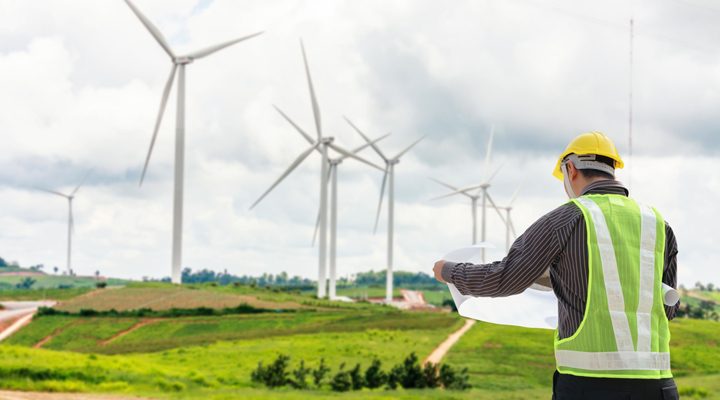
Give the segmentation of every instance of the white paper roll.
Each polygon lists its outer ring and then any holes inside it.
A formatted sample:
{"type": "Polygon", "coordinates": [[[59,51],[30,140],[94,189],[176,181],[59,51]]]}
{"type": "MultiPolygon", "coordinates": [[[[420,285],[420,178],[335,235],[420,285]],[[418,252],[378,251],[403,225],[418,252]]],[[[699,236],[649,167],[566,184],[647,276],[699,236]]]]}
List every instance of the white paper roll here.
{"type": "Polygon", "coordinates": [[[665,305],[669,306],[673,306],[678,303],[680,299],[680,295],[678,291],[671,287],[663,283],[662,285],[663,293],[663,301],[665,305]]]}

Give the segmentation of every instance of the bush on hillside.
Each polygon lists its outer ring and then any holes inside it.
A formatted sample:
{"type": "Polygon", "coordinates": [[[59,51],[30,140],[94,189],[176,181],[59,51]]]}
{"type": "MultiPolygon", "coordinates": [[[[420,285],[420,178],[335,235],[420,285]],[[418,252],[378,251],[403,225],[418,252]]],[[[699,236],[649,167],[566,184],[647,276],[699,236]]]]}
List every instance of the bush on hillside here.
{"type": "Polygon", "coordinates": [[[144,308],[119,311],[115,309],[106,310],[82,309],[77,313],[46,307],[40,307],[36,315],[41,316],[61,315],[64,316],[89,317],[170,317],[215,316],[245,314],[252,314],[270,312],[295,312],[295,310],[288,310],[282,309],[272,310],[255,308],[247,304],[241,304],[236,307],[218,309],[214,309],[206,307],[200,307],[188,309],[174,308],[166,310],[153,310],[149,308],[144,308]]]}
{"type": "MultiPolygon", "coordinates": [[[[380,361],[375,359],[363,375],[359,362],[350,370],[345,369],[345,363],[340,364],[338,371],[333,375],[329,383],[330,387],[333,391],[344,392],[351,390],[359,390],[363,388],[376,389],[385,385],[389,389],[396,389],[400,387],[407,389],[436,388],[443,388],[453,390],[465,390],[470,388],[469,379],[467,368],[458,371],[449,366],[429,363],[421,367],[415,353],[411,353],[402,363],[395,365],[388,374],[382,371],[380,361]]],[[[323,358],[315,369],[306,368],[304,360],[300,360],[299,366],[292,372],[290,378],[289,365],[290,357],[281,354],[273,363],[266,367],[261,361],[251,375],[251,380],[271,388],[286,386],[290,386],[297,389],[305,389],[309,387],[306,380],[308,374],[312,375],[315,388],[321,388],[325,377],[331,370],[327,367],[323,358]]]]}
{"type": "Polygon", "coordinates": [[[345,364],[341,363],[339,367],[339,371],[337,373],[333,378],[330,383],[331,388],[333,391],[344,392],[350,390],[352,387],[352,382],[351,377],[349,372],[344,370],[345,364]]]}
{"type": "Polygon", "coordinates": [[[97,282],[95,286],[99,289],[103,289],[107,287],[107,282],[103,281],[99,281],[101,282],[97,282]]]}
{"type": "Polygon", "coordinates": [[[312,370],[313,382],[317,388],[320,388],[326,376],[330,371],[330,368],[326,366],[324,358],[321,358],[318,367],[312,370]]]}
{"type": "Polygon", "coordinates": [[[30,289],[36,282],[36,280],[29,277],[24,277],[20,282],[16,284],[16,288],[19,289],[30,289]]]}
{"type": "Polygon", "coordinates": [[[366,386],[371,389],[380,387],[384,385],[387,381],[387,375],[382,371],[381,366],[381,361],[375,358],[366,371],[364,376],[366,386]]]}

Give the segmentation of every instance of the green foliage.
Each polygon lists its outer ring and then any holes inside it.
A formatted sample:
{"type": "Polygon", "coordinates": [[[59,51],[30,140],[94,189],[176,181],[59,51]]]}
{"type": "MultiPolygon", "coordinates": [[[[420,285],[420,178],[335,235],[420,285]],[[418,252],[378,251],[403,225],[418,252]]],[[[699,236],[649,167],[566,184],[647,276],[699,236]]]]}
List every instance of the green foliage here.
{"type": "MultiPolygon", "coordinates": [[[[438,379],[442,386],[451,390],[466,390],[470,388],[468,370],[466,367],[459,371],[455,371],[450,365],[445,364],[440,367],[438,379]]],[[[437,368],[435,368],[435,369],[437,373],[437,368]]]]}
{"type": "MultiPolygon", "coordinates": [[[[431,388],[435,388],[440,386],[441,382],[440,376],[438,368],[438,364],[428,362],[423,366],[422,373],[422,377],[425,387],[431,388]]],[[[443,386],[448,387],[447,384],[443,386]]],[[[446,368],[446,365],[442,366],[446,368]]]]}
{"type": "MultiPolygon", "coordinates": [[[[214,309],[206,307],[199,307],[190,309],[172,308],[165,310],[155,310],[148,308],[144,308],[119,311],[115,309],[105,310],[81,309],[76,313],[55,308],[49,307],[41,307],[38,309],[37,316],[51,316],[55,315],[85,317],[146,317],[165,318],[180,317],[203,316],[216,316],[242,314],[256,314],[266,312],[270,312],[270,310],[259,309],[246,304],[237,305],[239,306],[220,309],[214,309]]],[[[271,310],[274,312],[294,312],[294,310],[271,310]]]]}
{"type": "Polygon", "coordinates": [[[363,376],[361,372],[361,367],[359,363],[357,363],[354,368],[349,371],[350,377],[352,384],[352,390],[359,390],[363,388],[366,384],[364,380],[363,376]]]}
{"type": "Polygon", "coordinates": [[[299,389],[308,389],[307,377],[310,373],[311,369],[305,367],[305,361],[301,360],[297,368],[292,371],[293,378],[291,382],[290,382],[293,387],[299,389]]]}
{"type": "Polygon", "coordinates": [[[288,370],[287,370],[290,358],[286,355],[280,354],[274,362],[266,367],[262,366],[262,362],[259,363],[257,368],[252,372],[251,377],[253,381],[261,383],[270,388],[281,387],[286,385],[291,382],[288,375],[288,370]]]}
{"type": "Polygon", "coordinates": [[[352,387],[352,382],[350,374],[348,371],[344,370],[345,363],[341,363],[339,367],[339,371],[334,376],[330,383],[331,389],[338,392],[344,392],[349,391],[352,387]]]}
{"type": "Polygon", "coordinates": [[[24,277],[21,281],[16,284],[16,289],[26,290],[30,289],[37,281],[34,279],[30,277],[24,277]]]}
{"type": "Polygon", "coordinates": [[[103,281],[98,281],[95,286],[99,289],[103,289],[107,287],[107,282],[103,281]]]}
{"type": "Polygon", "coordinates": [[[330,371],[330,369],[325,363],[325,359],[321,357],[319,365],[316,368],[312,370],[313,382],[316,388],[320,388],[322,385],[325,378],[330,371]]]}
{"type": "Polygon", "coordinates": [[[375,358],[371,364],[365,372],[365,383],[367,387],[372,389],[380,387],[384,385],[387,381],[387,374],[382,371],[382,364],[379,359],[375,358]]]}

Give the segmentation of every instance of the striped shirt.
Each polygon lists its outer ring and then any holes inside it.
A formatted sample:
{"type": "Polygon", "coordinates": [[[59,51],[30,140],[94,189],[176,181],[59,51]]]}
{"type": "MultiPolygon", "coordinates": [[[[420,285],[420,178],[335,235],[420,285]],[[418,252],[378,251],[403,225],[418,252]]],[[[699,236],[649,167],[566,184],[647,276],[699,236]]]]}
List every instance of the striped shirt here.
{"type": "MultiPolygon", "coordinates": [[[[480,297],[503,297],[521,293],[537,281],[542,283],[545,272],[549,270],[550,283],[558,300],[558,332],[561,339],[571,336],[577,329],[583,319],[587,296],[588,264],[587,238],[584,217],[580,209],[572,203],[566,203],[539,219],[516,239],[504,260],[486,264],[478,264],[445,262],[442,272],[443,279],[454,284],[462,294],[480,297]]],[[[666,237],[663,282],[671,287],[676,288],[676,265],[677,246],[674,234],[669,224],[665,222],[666,237]]],[[[611,194],[628,195],[628,191],[620,182],[613,180],[595,181],[586,187],[582,194],[611,194]]],[[[666,315],[670,320],[674,317],[679,304],[671,307],[665,306],[666,315]]]]}

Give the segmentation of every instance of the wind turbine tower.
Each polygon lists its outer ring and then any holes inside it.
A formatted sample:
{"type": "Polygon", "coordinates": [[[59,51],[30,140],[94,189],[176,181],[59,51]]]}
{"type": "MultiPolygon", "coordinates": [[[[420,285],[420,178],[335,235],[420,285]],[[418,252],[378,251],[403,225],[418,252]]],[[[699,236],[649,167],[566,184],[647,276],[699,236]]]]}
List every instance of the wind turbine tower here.
{"type": "Polygon", "coordinates": [[[125,0],[128,6],[171,59],[172,67],[163,91],[160,106],[148,152],[145,161],[139,185],[143,183],[169,95],[173,85],[176,71],[178,75],[177,92],[177,103],[175,145],[173,221],[173,239],[172,248],[171,279],[174,284],[181,284],[182,248],[183,201],[185,139],[185,69],[188,64],[242,41],[258,36],[261,32],[238,38],[183,55],[178,55],[174,53],[169,44],[157,27],[146,17],[139,10],[130,0],[125,0]]]}
{"type": "Polygon", "coordinates": [[[67,243],[67,262],[66,266],[68,275],[72,275],[73,272],[72,267],[72,236],[74,232],[73,201],[77,193],[89,175],[89,171],[77,187],[69,194],[65,194],[58,191],[45,189],[37,189],[39,190],[65,198],[68,202],[68,220],[67,243]]]}
{"type": "Polygon", "coordinates": [[[329,150],[331,149],[344,156],[355,159],[368,165],[381,169],[372,163],[341,147],[334,143],[334,137],[328,136],[323,136],[320,110],[312,80],[304,46],[301,40],[301,48],[307,81],[309,89],[317,137],[313,138],[279,108],[275,107],[284,119],[309,142],[310,147],[303,151],[280,176],[250,207],[251,210],[260,202],[281,182],[294,170],[314,151],[320,152],[321,158],[320,189],[319,207],[320,211],[319,222],[319,232],[318,289],[317,294],[318,298],[326,297],[327,274],[327,207],[328,185],[327,177],[330,165],[329,158],[329,150]]]}
{"type": "Polygon", "coordinates": [[[388,234],[387,241],[387,259],[386,282],[386,302],[391,302],[393,297],[393,265],[394,235],[394,215],[395,167],[399,162],[401,157],[421,141],[425,136],[421,137],[400,152],[394,157],[389,158],[382,152],[376,144],[372,143],[368,137],[354,124],[346,117],[348,124],[369,143],[376,152],[383,160],[386,166],[384,172],[374,230],[376,233],[384,195],[385,185],[388,184],[388,225],[387,230],[388,234]]]}

